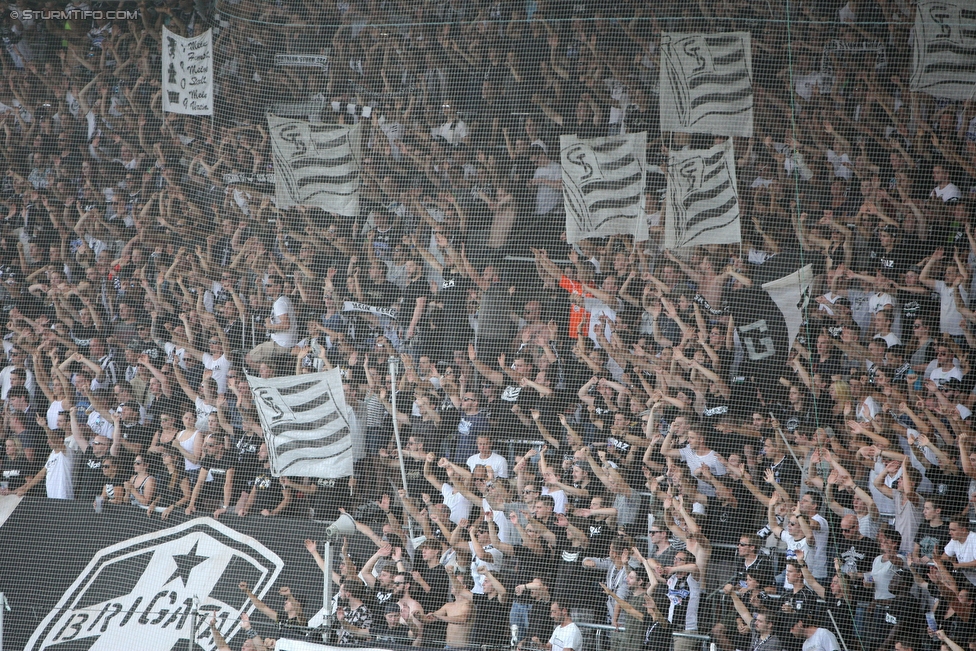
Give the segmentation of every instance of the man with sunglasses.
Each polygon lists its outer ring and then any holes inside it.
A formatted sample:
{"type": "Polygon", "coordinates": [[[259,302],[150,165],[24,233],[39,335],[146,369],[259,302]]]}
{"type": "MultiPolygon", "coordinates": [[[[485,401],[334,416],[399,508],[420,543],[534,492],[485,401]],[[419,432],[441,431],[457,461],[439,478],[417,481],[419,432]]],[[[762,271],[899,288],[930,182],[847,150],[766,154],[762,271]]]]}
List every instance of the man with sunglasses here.
{"type": "Polygon", "coordinates": [[[674,563],[674,557],[677,551],[670,541],[668,529],[662,523],[656,522],[649,527],[648,534],[650,548],[649,553],[649,558],[655,561],[663,567],[671,567],[674,563]]]}

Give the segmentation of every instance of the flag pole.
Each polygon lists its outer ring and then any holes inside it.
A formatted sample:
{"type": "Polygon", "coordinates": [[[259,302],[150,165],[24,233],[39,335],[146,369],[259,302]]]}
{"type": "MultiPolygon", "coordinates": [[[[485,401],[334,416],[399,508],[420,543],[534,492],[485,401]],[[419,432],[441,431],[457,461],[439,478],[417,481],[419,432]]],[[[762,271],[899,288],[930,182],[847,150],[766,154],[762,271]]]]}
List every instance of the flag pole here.
{"type": "MultiPolygon", "coordinates": [[[[397,416],[397,373],[399,366],[399,358],[395,355],[391,355],[388,359],[389,372],[391,379],[391,403],[393,414],[393,424],[394,434],[397,450],[397,458],[403,484],[403,488],[406,496],[409,497],[409,490],[403,457],[402,445],[401,441],[397,416]]],[[[413,539],[413,531],[412,520],[408,517],[407,522],[411,539],[413,539]]]]}

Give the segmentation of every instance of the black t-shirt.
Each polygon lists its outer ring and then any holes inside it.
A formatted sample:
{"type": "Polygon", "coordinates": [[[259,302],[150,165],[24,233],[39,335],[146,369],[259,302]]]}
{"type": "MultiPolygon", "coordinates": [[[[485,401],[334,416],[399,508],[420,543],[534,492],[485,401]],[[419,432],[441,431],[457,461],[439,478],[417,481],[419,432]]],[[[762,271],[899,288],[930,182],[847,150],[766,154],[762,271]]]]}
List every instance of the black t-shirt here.
{"type": "Polygon", "coordinates": [[[921,605],[918,600],[910,595],[903,595],[888,601],[880,608],[879,616],[882,622],[881,629],[881,637],[877,642],[881,644],[895,627],[904,634],[915,634],[926,629],[926,625],[921,605]]]}
{"type": "MultiPolygon", "coordinates": [[[[839,631],[844,640],[848,645],[848,651],[860,651],[869,647],[862,643],[862,636],[857,634],[857,627],[853,616],[856,609],[856,605],[842,599],[835,599],[833,600],[828,600],[826,610],[828,610],[836,623],[838,631],[835,631],[831,625],[830,629],[835,633],[839,631]]],[[[832,624],[829,618],[826,624],[832,624]]]]}
{"type": "Polygon", "coordinates": [[[160,417],[164,414],[176,416],[179,412],[181,405],[175,398],[168,397],[164,395],[154,396],[147,410],[147,415],[149,418],[149,422],[158,428],[160,421],[160,417]]]}
{"type": "Polygon", "coordinates": [[[161,507],[165,508],[172,505],[184,498],[180,484],[185,476],[183,464],[179,463],[175,468],[175,476],[168,473],[164,468],[161,473],[156,475],[156,483],[154,500],[157,504],[157,507],[161,507]]]}
{"type": "Polygon", "coordinates": [[[387,281],[377,283],[368,279],[361,283],[361,287],[365,303],[377,307],[388,307],[397,301],[400,295],[399,289],[393,284],[387,281]]]}
{"type": "MultiPolygon", "coordinates": [[[[878,543],[872,539],[864,537],[857,541],[846,541],[840,540],[837,547],[842,563],[842,571],[847,574],[871,572],[874,559],[881,554],[878,543]]],[[[873,591],[863,587],[863,583],[858,580],[850,581],[854,597],[859,601],[871,601],[873,591]]]]}
{"type": "Polygon", "coordinates": [[[934,548],[943,549],[950,539],[948,531],[948,524],[944,522],[940,527],[933,527],[927,522],[919,525],[914,542],[920,546],[920,556],[932,558],[934,548]]]}
{"type": "Polygon", "coordinates": [[[339,511],[340,506],[348,509],[350,500],[349,478],[306,478],[306,482],[314,484],[316,488],[315,492],[310,495],[310,500],[315,512],[315,519],[319,520],[334,521],[341,515],[339,511]]]}
{"type": "Polygon", "coordinates": [[[781,604],[790,604],[794,613],[781,613],[777,635],[782,639],[787,635],[792,624],[793,614],[799,614],[804,616],[804,623],[822,626],[823,611],[817,594],[810,588],[804,585],[799,592],[788,591],[782,597],[781,604]],[[808,613],[811,621],[807,622],[806,617],[808,613]]]}
{"type": "Polygon", "coordinates": [[[280,504],[283,498],[283,488],[278,478],[273,477],[269,469],[263,469],[248,483],[248,487],[255,492],[255,497],[250,512],[256,514],[265,509],[272,510],[280,504]]]}
{"type": "MultiPolygon", "coordinates": [[[[801,482],[801,474],[793,459],[787,454],[777,463],[773,463],[769,458],[764,458],[760,471],[757,473],[759,478],[764,477],[766,469],[772,468],[776,481],[791,495],[795,497],[801,482]]],[[[770,496],[773,492],[773,487],[763,481],[759,486],[764,495],[770,496]]]]}
{"type": "Polygon", "coordinates": [[[152,431],[147,427],[138,423],[130,425],[128,425],[123,422],[121,426],[121,432],[124,441],[141,446],[142,453],[146,451],[152,440],[152,431]]]}
{"type": "Polygon", "coordinates": [[[518,405],[522,413],[528,416],[532,408],[536,408],[541,399],[538,393],[531,387],[521,387],[515,383],[506,385],[501,394],[496,408],[492,410],[493,419],[497,427],[498,435],[504,437],[514,436],[524,428],[523,424],[511,410],[513,406],[518,405]]]}
{"type": "MultiPolygon", "coordinates": [[[[430,311],[436,337],[436,342],[440,344],[443,351],[462,350],[474,334],[468,322],[467,313],[467,299],[469,290],[475,286],[472,282],[460,274],[453,274],[445,273],[443,281],[434,299],[441,304],[441,308],[430,311]]],[[[452,358],[443,353],[440,358],[447,360],[452,358]]]]}
{"type": "Polygon", "coordinates": [[[617,537],[617,530],[615,526],[609,522],[605,521],[601,521],[591,518],[587,518],[579,527],[587,537],[589,544],[587,548],[587,557],[605,558],[609,556],[610,542],[617,537]]]}
{"type": "Polygon", "coordinates": [[[24,485],[30,475],[33,475],[36,471],[36,466],[22,456],[17,459],[11,459],[5,456],[0,467],[0,480],[8,483],[8,489],[12,491],[24,485]]]}
{"type": "Polygon", "coordinates": [[[450,579],[444,566],[439,564],[431,568],[421,565],[417,570],[424,582],[430,587],[430,591],[425,591],[421,588],[410,593],[423,606],[425,613],[433,613],[450,600],[450,579]]]}
{"type": "MultiPolygon", "coordinates": [[[[403,300],[399,315],[399,320],[404,328],[408,327],[412,319],[416,305],[421,299],[430,299],[430,291],[427,283],[423,280],[417,280],[407,285],[402,292],[403,300]]],[[[418,321],[417,330],[427,331],[427,324],[423,317],[418,321]]]]}
{"type": "Polygon", "coordinates": [[[367,607],[373,612],[383,612],[387,604],[396,601],[392,587],[387,588],[382,586],[377,580],[373,588],[368,591],[368,597],[365,601],[367,607]]]}
{"type": "Polygon", "coordinates": [[[263,462],[259,460],[258,455],[260,446],[264,441],[262,437],[238,431],[233,443],[234,447],[230,454],[236,455],[236,473],[248,478],[252,477],[261,471],[263,462]]]}
{"type": "MultiPolygon", "coordinates": [[[[536,578],[542,578],[548,586],[552,575],[550,556],[546,553],[536,554],[523,545],[514,546],[515,570],[513,577],[513,583],[519,585],[532,582],[536,578]]],[[[529,594],[524,592],[520,598],[512,591],[508,594],[512,600],[521,603],[529,603],[533,600],[529,594]]]]}
{"type": "Polygon", "coordinates": [[[69,332],[70,337],[75,344],[81,348],[83,353],[87,354],[92,339],[98,336],[99,332],[96,326],[92,324],[85,326],[79,322],[72,325],[69,332]]]}
{"type": "MultiPolygon", "coordinates": [[[[206,457],[200,461],[202,468],[209,470],[210,476],[212,480],[205,483],[203,489],[204,496],[222,503],[224,498],[224,490],[225,484],[229,471],[235,468],[235,460],[230,452],[225,452],[220,458],[212,457],[206,457]]],[[[232,499],[237,497],[232,494],[232,499]]]]}
{"type": "Polygon", "coordinates": [[[879,271],[888,279],[900,282],[904,273],[914,261],[909,258],[904,247],[896,244],[891,251],[887,251],[881,247],[880,242],[876,240],[873,244],[872,248],[869,254],[872,262],[878,272],[879,271]]]}
{"type": "Polygon", "coordinates": [[[478,632],[478,641],[480,645],[489,645],[498,647],[510,645],[511,631],[509,623],[509,615],[511,606],[498,600],[498,598],[489,598],[484,595],[474,595],[475,618],[475,626],[474,630],[478,632]]]}
{"type": "Polygon", "coordinates": [[[970,479],[960,471],[953,475],[944,471],[940,466],[934,466],[926,470],[925,475],[932,483],[934,487],[934,493],[942,502],[942,513],[949,517],[953,517],[961,513],[968,505],[968,490],[970,479]]]}
{"type": "Polygon", "coordinates": [[[775,581],[772,563],[767,555],[757,549],[757,557],[753,563],[747,568],[744,564],[738,567],[737,574],[737,580],[740,587],[746,587],[747,576],[751,576],[759,582],[760,588],[775,585],[775,581]]]}
{"type": "Polygon", "coordinates": [[[75,477],[75,495],[77,499],[92,501],[100,494],[104,480],[104,474],[102,470],[102,461],[105,457],[100,458],[95,456],[90,447],[84,454],[75,477]]]}

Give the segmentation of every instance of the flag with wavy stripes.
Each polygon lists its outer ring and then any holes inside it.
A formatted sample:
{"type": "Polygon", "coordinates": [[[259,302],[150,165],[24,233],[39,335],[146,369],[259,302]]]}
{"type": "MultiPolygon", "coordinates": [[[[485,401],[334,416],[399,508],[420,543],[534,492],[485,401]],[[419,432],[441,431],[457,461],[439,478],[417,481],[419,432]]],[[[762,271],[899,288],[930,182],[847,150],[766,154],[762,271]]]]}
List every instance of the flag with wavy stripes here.
{"type": "Polygon", "coordinates": [[[749,32],[710,34],[663,33],[661,38],[660,97],[660,130],[745,137],[753,137],[753,106],[751,44],[749,32]]]}
{"type": "Polygon", "coordinates": [[[271,140],[275,177],[276,201],[279,208],[287,208],[296,205],[316,206],[330,212],[355,218],[359,214],[360,173],[362,160],[361,127],[332,124],[318,124],[296,119],[282,118],[269,114],[267,118],[271,140]]]}
{"type": "Polygon", "coordinates": [[[353,471],[354,452],[352,435],[355,428],[355,417],[345,400],[340,369],[336,368],[326,372],[265,379],[248,375],[247,379],[251,388],[268,448],[272,474],[276,476],[335,478],[350,476],[353,471]]]}
{"type": "Polygon", "coordinates": [[[741,242],[739,205],[732,138],[707,150],[672,150],[667,167],[667,183],[665,213],[665,247],[670,249],[712,244],[721,244],[741,242]]]}
{"type": "Polygon", "coordinates": [[[976,92],[976,5],[972,1],[944,0],[923,0],[917,5],[914,35],[913,70],[911,78],[911,90],[953,100],[971,100],[976,92]]]}
{"type": "Polygon", "coordinates": [[[647,221],[643,211],[644,192],[646,180],[646,132],[589,139],[581,139],[574,135],[560,135],[560,153],[566,223],[567,241],[573,243],[587,238],[623,234],[634,235],[636,242],[648,239],[647,221]]]}

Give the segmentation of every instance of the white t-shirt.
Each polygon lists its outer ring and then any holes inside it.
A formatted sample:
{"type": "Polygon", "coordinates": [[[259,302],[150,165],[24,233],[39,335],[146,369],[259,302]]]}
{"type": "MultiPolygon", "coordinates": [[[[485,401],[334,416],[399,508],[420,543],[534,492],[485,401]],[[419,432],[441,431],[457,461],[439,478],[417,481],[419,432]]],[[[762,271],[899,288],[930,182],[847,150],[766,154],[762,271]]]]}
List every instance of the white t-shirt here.
{"type": "Polygon", "coordinates": [[[497,535],[500,542],[505,543],[511,543],[511,524],[504,510],[493,510],[487,499],[483,499],[481,506],[483,512],[491,512],[493,521],[496,527],[497,535]]]}
{"type": "MultiPolygon", "coordinates": [[[[12,364],[0,370],[0,400],[7,400],[7,394],[12,386],[11,376],[15,368],[12,364]]],[[[30,394],[33,395],[35,386],[33,373],[30,369],[26,369],[26,379],[25,386],[30,394]]]]}
{"type": "Polygon", "coordinates": [[[195,401],[196,419],[196,429],[202,432],[209,432],[209,426],[208,415],[217,411],[217,407],[207,404],[202,397],[198,396],[195,401]]]}
{"type": "Polygon", "coordinates": [[[51,499],[59,499],[74,500],[72,478],[72,470],[74,459],[74,451],[70,448],[66,448],[64,452],[52,451],[45,464],[46,473],[45,478],[47,497],[51,499]]]}
{"type": "Polygon", "coordinates": [[[507,461],[504,457],[497,453],[493,452],[487,459],[482,459],[478,453],[471,456],[467,459],[466,464],[472,473],[477,466],[486,466],[491,467],[496,478],[508,478],[508,468],[507,461]]]}
{"type": "MultiPolygon", "coordinates": [[[[976,532],[970,532],[965,541],[962,543],[952,540],[944,546],[944,552],[948,557],[953,557],[959,562],[968,562],[976,560],[976,532]]],[[[973,568],[963,569],[963,573],[972,584],[976,586],[976,569],[973,568]]]]}
{"type": "Polygon", "coordinates": [[[100,434],[112,440],[114,431],[114,425],[112,421],[103,417],[99,412],[93,411],[88,418],[87,423],[92,432],[97,435],[100,434]]]}
{"type": "Polygon", "coordinates": [[[943,189],[937,186],[933,189],[930,195],[930,198],[938,197],[945,203],[954,199],[958,200],[962,195],[960,189],[955,185],[949,182],[943,189]]]}
{"type": "Polygon", "coordinates": [[[576,624],[571,622],[569,625],[556,627],[548,641],[552,648],[551,651],[564,651],[569,648],[575,651],[583,651],[583,640],[581,632],[579,628],[576,624]]]}
{"type": "Polygon", "coordinates": [[[932,380],[936,385],[941,387],[946,381],[953,378],[958,380],[961,382],[963,379],[962,369],[954,364],[952,368],[947,371],[938,366],[936,361],[936,365],[929,375],[928,379],[932,380]]]}
{"type": "Polygon", "coordinates": [[[818,628],[812,636],[804,641],[802,647],[803,651],[839,651],[840,647],[834,634],[828,630],[823,628],[818,628]]]}
{"type": "MultiPolygon", "coordinates": [[[[692,450],[690,446],[686,446],[680,450],[682,459],[684,460],[692,474],[703,465],[707,466],[714,476],[724,476],[727,472],[725,467],[721,462],[717,454],[712,449],[705,456],[699,456],[692,450]]],[[[710,497],[716,497],[716,488],[709,483],[699,479],[698,482],[698,490],[702,493],[710,497]]]]}
{"type": "Polygon", "coordinates": [[[459,492],[455,491],[449,483],[443,483],[441,491],[444,503],[450,509],[450,519],[454,524],[459,524],[462,519],[467,519],[470,515],[472,504],[459,492]]]}
{"type": "Polygon", "coordinates": [[[439,136],[445,139],[448,144],[456,144],[462,142],[468,135],[467,125],[462,120],[454,120],[456,121],[447,122],[431,130],[431,136],[439,136]]]}
{"type": "MultiPolygon", "coordinates": [[[[563,205],[563,197],[561,189],[551,187],[547,184],[540,184],[535,186],[537,192],[536,196],[535,215],[544,215],[556,208],[563,205]]],[[[562,170],[559,162],[551,162],[547,165],[536,169],[533,176],[533,180],[538,180],[557,181],[562,179],[562,170]]]]}
{"type": "Polygon", "coordinates": [[[205,368],[212,372],[212,376],[217,384],[217,390],[219,394],[225,393],[227,389],[227,377],[232,365],[229,359],[224,354],[216,358],[211,353],[205,353],[202,358],[202,362],[205,368]]]}
{"type": "Polygon", "coordinates": [[[813,531],[815,543],[815,547],[811,550],[811,556],[807,557],[811,572],[816,579],[820,580],[824,579],[828,576],[827,563],[827,554],[829,543],[829,526],[827,520],[817,513],[810,520],[815,521],[820,525],[819,530],[815,529],[813,531]]]}
{"type": "MultiPolygon", "coordinates": [[[[963,331],[959,323],[964,319],[956,307],[955,298],[955,288],[947,286],[944,281],[935,281],[935,290],[940,296],[940,332],[949,334],[954,337],[959,336],[963,336],[963,331]]],[[[969,304],[968,293],[964,287],[960,286],[960,294],[964,303],[969,304]]]]}
{"type": "Polygon", "coordinates": [[[294,346],[297,341],[297,337],[298,325],[294,307],[291,300],[286,296],[281,296],[274,302],[271,315],[272,323],[276,325],[281,324],[281,316],[288,315],[289,319],[289,329],[282,331],[275,331],[270,333],[270,339],[283,348],[290,348],[294,346]]]}
{"type": "Polygon", "coordinates": [[[879,600],[887,600],[894,599],[896,596],[889,591],[889,586],[896,573],[896,567],[889,561],[884,561],[884,555],[879,555],[873,560],[871,572],[874,584],[874,599],[879,600]]]}
{"type": "Polygon", "coordinates": [[[566,513],[568,499],[564,491],[560,490],[552,491],[547,486],[543,486],[540,494],[550,496],[554,502],[554,513],[559,513],[563,514],[566,513]]]}
{"type": "Polygon", "coordinates": [[[185,349],[170,342],[165,342],[163,347],[167,363],[179,365],[181,369],[185,370],[187,369],[187,365],[185,361],[185,349]]]}
{"type": "Polygon", "coordinates": [[[472,557],[470,568],[471,575],[474,583],[472,590],[473,594],[484,594],[485,575],[479,573],[478,569],[485,566],[492,574],[500,568],[503,556],[502,552],[491,545],[486,545],[483,550],[491,557],[492,561],[486,561],[478,557],[475,552],[474,543],[469,541],[469,547],[472,557]]]}
{"type": "Polygon", "coordinates": [[[58,428],[58,415],[62,409],[62,401],[58,400],[51,403],[46,415],[47,424],[50,429],[55,430],[58,428]]]}
{"type": "MultiPolygon", "coordinates": [[[[812,556],[812,550],[807,541],[806,537],[802,537],[796,541],[785,528],[780,535],[780,539],[786,546],[788,550],[797,551],[802,551],[804,559],[810,559],[812,556]]],[[[788,591],[793,589],[793,585],[788,581],[784,580],[784,589],[788,591]]]]}

